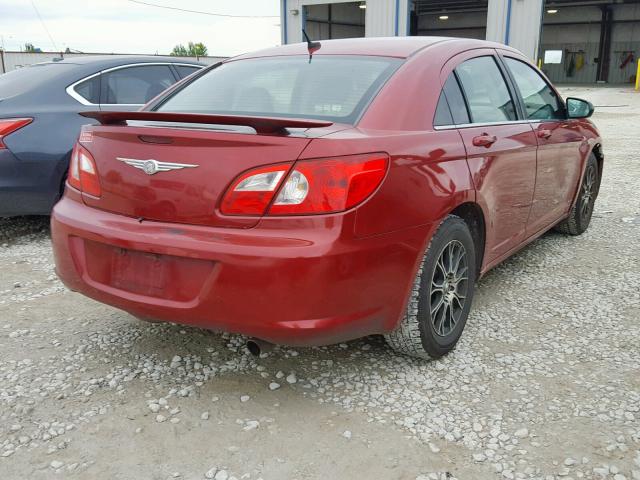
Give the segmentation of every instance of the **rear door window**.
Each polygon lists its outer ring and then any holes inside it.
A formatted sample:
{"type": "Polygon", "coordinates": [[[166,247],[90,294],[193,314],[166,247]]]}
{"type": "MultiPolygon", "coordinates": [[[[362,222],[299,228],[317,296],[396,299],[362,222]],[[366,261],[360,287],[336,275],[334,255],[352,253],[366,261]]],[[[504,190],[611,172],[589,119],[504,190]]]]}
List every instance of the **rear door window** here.
{"type": "Polygon", "coordinates": [[[504,61],[512,75],[523,101],[528,119],[548,120],[549,119],[565,119],[564,109],[561,102],[555,92],[540,75],[533,68],[521,61],[508,57],[504,57],[504,61]]]}
{"type": "Polygon", "coordinates": [[[470,123],[466,105],[457,79],[453,71],[446,81],[440,96],[434,120],[434,126],[459,125],[470,123]]]}
{"type": "Polygon", "coordinates": [[[446,126],[454,124],[450,109],[444,92],[441,92],[436,109],[434,120],[434,126],[446,126]]]}
{"type": "Polygon", "coordinates": [[[353,124],[378,90],[403,60],[393,58],[369,56],[342,56],[318,55],[311,59],[306,55],[284,57],[246,59],[225,63],[201,76],[170,96],[157,110],[188,113],[239,114],[262,116],[315,118],[353,124]]]}
{"type": "Polygon", "coordinates": [[[123,68],[102,73],[102,104],[118,104],[143,105],[177,81],[168,65],[142,65],[123,68]]]}
{"type": "Polygon", "coordinates": [[[456,73],[460,81],[467,102],[471,123],[488,123],[512,121],[517,119],[514,101],[511,96],[505,80],[493,56],[482,56],[465,61],[456,68],[456,73]]]}

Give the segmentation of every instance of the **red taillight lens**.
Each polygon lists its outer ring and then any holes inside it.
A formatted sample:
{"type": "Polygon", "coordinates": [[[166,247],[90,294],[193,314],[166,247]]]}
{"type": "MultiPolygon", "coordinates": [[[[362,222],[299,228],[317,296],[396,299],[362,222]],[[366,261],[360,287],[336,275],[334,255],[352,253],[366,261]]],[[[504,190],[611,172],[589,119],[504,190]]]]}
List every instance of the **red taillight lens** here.
{"type": "Polygon", "coordinates": [[[68,178],[68,183],[73,187],[92,196],[97,197],[101,196],[101,188],[95,161],[89,151],[77,143],[73,150],[70,163],[68,178]]]}
{"type": "Polygon", "coordinates": [[[294,215],[332,213],[346,210],[360,204],[375,191],[385,177],[389,162],[387,154],[376,153],[299,161],[290,173],[291,164],[282,164],[257,168],[246,172],[236,179],[226,193],[221,204],[221,213],[231,215],[264,215],[267,209],[269,215],[294,215]]]}
{"type": "Polygon", "coordinates": [[[312,214],[337,212],[347,210],[361,203],[375,191],[385,177],[388,166],[388,155],[380,153],[321,159],[307,160],[296,163],[294,170],[290,173],[283,187],[269,210],[269,215],[312,214]]]}
{"type": "Polygon", "coordinates": [[[33,118],[12,118],[10,119],[0,119],[0,149],[6,148],[6,146],[3,142],[3,138],[32,122],[33,118]]]}
{"type": "Polygon", "coordinates": [[[69,184],[77,190],[81,190],[79,168],[78,149],[81,148],[77,143],[73,149],[71,157],[67,180],[69,184]]]}
{"type": "Polygon", "coordinates": [[[270,166],[257,168],[244,173],[235,180],[224,196],[221,206],[221,212],[224,214],[235,215],[262,215],[272,200],[275,193],[285,175],[290,168],[292,164],[279,164],[270,166]]]}

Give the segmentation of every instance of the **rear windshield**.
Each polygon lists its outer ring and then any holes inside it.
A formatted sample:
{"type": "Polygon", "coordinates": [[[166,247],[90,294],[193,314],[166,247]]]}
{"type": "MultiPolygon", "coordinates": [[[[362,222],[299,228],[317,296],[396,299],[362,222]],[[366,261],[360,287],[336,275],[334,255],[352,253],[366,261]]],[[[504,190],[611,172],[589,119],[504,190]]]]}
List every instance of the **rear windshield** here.
{"type": "Polygon", "coordinates": [[[293,56],[249,59],[224,63],[191,82],[164,101],[156,110],[169,112],[226,114],[324,119],[335,122],[353,124],[378,90],[401,63],[400,59],[384,57],[350,56],[318,56],[309,61],[309,56],[293,56]]]}

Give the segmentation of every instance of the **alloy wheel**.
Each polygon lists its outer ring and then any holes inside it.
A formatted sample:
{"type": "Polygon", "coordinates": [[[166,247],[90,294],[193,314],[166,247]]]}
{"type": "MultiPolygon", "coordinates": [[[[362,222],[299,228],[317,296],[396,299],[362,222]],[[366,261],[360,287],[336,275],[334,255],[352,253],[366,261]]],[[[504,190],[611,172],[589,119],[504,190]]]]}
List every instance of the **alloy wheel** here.
{"type": "Polygon", "coordinates": [[[462,243],[456,240],[451,240],[443,249],[436,263],[431,282],[430,304],[431,320],[436,334],[443,337],[451,333],[462,316],[465,304],[469,286],[467,255],[465,248],[462,243]]]}
{"type": "Polygon", "coordinates": [[[581,219],[588,219],[592,212],[595,200],[596,178],[596,170],[594,165],[589,165],[587,168],[581,189],[581,198],[580,213],[581,219]]]}

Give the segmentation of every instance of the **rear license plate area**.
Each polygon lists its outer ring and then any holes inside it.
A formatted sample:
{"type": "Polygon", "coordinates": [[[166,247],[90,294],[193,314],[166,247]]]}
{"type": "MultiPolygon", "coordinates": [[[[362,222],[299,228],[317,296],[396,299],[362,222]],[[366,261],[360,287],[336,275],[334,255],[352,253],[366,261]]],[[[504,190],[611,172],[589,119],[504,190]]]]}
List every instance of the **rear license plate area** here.
{"type": "Polygon", "coordinates": [[[164,256],[156,254],[129,250],[122,248],[114,248],[111,258],[111,270],[110,275],[112,280],[111,285],[116,288],[141,294],[151,296],[161,296],[166,287],[167,279],[166,275],[167,267],[167,262],[164,256]]]}
{"type": "Polygon", "coordinates": [[[145,296],[187,303],[197,297],[205,286],[210,284],[209,279],[214,272],[215,262],[208,260],[147,252],[119,247],[88,240],[84,240],[85,263],[88,276],[95,282],[123,291],[145,296]]]}

